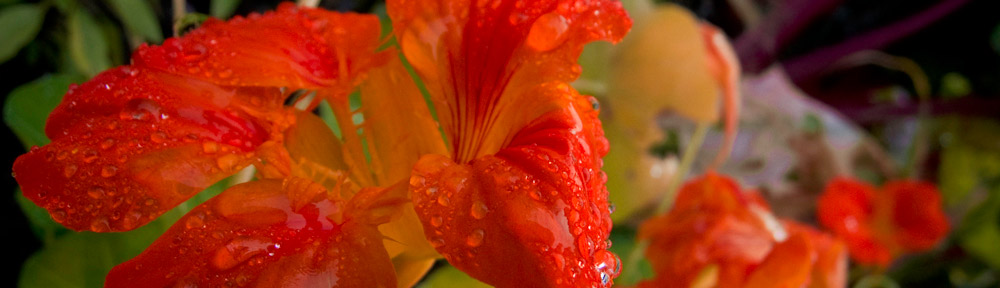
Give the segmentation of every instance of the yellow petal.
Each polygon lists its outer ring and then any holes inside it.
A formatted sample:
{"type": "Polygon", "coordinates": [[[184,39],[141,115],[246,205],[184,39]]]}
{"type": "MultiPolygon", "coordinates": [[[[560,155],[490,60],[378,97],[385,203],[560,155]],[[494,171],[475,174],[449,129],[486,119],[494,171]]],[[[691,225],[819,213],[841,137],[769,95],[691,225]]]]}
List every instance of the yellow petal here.
{"type": "Polygon", "coordinates": [[[668,109],[699,122],[714,121],[718,118],[719,86],[709,66],[708,55],[698,21],[693,14],[679,6],[670,4],[659,7],[634,29],[621,45],[613,64],[608,99],[616,121],[620,121],[642,143],[658,138],[659,130],[653,129],[656,114],[668,109]]]}

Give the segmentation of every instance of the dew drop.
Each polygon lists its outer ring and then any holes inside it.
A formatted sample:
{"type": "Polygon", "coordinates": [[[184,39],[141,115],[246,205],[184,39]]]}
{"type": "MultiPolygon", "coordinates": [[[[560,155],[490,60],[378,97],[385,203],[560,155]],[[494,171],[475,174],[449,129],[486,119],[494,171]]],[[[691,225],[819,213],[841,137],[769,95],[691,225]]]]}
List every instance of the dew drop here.
{"type": "Polygon", "coordinates": [[[450,199],[446,194],[442,193],[437,199],[437,203],[442,206],[448,206],[450,203],[450,199]]]}
{"type": "Polygon", "coordinates": [[[594,256],[595,269],[599,272],[602,278],[602,282],[606,284],[619,275],[621,271],[621,259],[615,254],[606,250],[600,250],[595,253],[594,256]]]}
{"type": "Polygon", "coordinates": [[[472,205],[470,211],[470,215],[474,218],[479,220],[484,219],[486,215],[489,211],[488,207],[483,202],[476,200],[472,205]]]}
{"type": "Polygon", "coordinates": [[[64,150],[56,154],[56,159],[59,160],[64,160],[69,157],[69,152],[64,150]]]}
{"type": "Polygon", "coordinates": [[[430,224],[435,227],[439,227],[443,224],[443,220],[442,217],[438,216],[433,216],[430,220],[430,224]]]}
{"type": "Polygon", "coordinates": [[[537,201],[541,201],[542,198],[541,193],[540,191],[536,189],[532,189],[529,193],[529,195],[532,199],[537,201]]]}
{"type": "Polygon", "coordinates": [[[55,211],[51,213],[52,219],[59,223],[63,223],[66,219],[67,215],[65,211],[59,210],[55,210],[55,211]]]}
{"type": "Polygon", "coordinates": [[[538,18],[531,27],[525,43],[531,48],[537,51],[542,52],[548,51],[557,47],[566,40],[566,33],[569,27],[567,19],[558,13],[548,13],[538,18]]]}
{"type": "Polygon", "coordinates": [[[87,195],[92,198],[95,199],[99,199],[105,196],[105,191],[103,188],[95,186],[87,190],[87,195]]]}
{"type": "Polygon", "coordinates": [[[485,233],[482,229],[475,229],[467,238],[466,240],[466,244],[471,247],[477,247],[481,245],[484,239],[485,233]]]}
{"type": "Polygon", "coordinates": [[[98,233],[107,232],[111,230],[108,220],[105,218],[101,217],[93,221],[90,226],[91,231],[98,232],[98,233]]]}
{"type": "Polygon", "coordinates": [[[202,214],[195,214],[197,215],[192,215],[187,219],[185,223],[185,227],[189,229],[201,228],[204,227],[204,218],[203,220],[204,215],[202,214]]]}
{"type": "Polygon", "coordinates": [[[114,146],[115,142],[116,141],[112,138],[108,138],[106,139],[100,143],[100,147],[102,150],[106,150],[109,149],[114,146]]]}
{"type": "Polygon", "coordinates": [[[224,171],[228,171],[238,164],[239,160],[239,156],[232,154],[228,154],[220,157],[216,160],[218,167],[224,171]]]}
{"type": "Polygon", "coordinates": [[[167,136],[164,132],[158,131],[153,133],[150,136],[150,140],[155,143],[162,143],[166,141],[167,137],[167,136]]]}
{"type": "Polygon", "coordinates": [[[95,162],[98,158],[98,156],[97,151],[92,150],[88,150],[83,153],[83,161],[88,164],[91,163],[95,162]]]}
{"type": "Polygon", "coordinates": [[[266,248],[273,245],[270,241],[245,237],[241,237],[231,241],[222,247],[216,250],[211,260],[212,267],[222,270],[233,268],[246,261],[252,257],[265,252],[266,248]]]}
{"type": "Polygon", "coordinates": [[[114,166],[110,165],[105,165],[101,170],[101,176],[105,178],[108,178],[113,176],[116,175],[118,168],[114,166]]]}
{"type": "Polygon", "coordinates": [[[126,102],[122,110],[119,114],[119,118],[123,120],[140,120],[142,121],[161,118],[161,108],[158,102],[149,99],[135,98],[137,99],[132,99],[126,102]]]}
{"type": "Polygon", "coordinates": [[[64,175],[66,178],[70,178],[71,177],[77,172],[78,168],[76,165],[72,164],[69,164],[64,167],[64,175]]]}
{"type": "Polygon", "coordinates": [[[433,246],[431,247],[437,248],[441,247],[445,245],[445,241],[441,238],[433,238],[435,239],[431,239],[430,244],[433,246]]]}

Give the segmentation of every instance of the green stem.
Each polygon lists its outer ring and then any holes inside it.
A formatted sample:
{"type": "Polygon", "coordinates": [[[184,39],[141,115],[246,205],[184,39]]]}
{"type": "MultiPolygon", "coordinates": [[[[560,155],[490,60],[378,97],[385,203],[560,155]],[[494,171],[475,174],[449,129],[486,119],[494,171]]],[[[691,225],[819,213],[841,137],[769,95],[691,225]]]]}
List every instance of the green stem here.
{"type": "MultiPolygon", "coordinates": [[[[684,149],[678,169],[672,178],[667,189],[667,192],[657,208],[655,215],[665,214],[672,205],[678,189],[690,170],[711,126],[710,122],[699,122],[690,142],[684,149]]],[[[650,244],[648,240],[642,238],[633,248],[626,257],[625,266],[629,269],[624,269],[622,277],[625,284],[634,284],[641,275],[638,274],[638,264],[643,259],[643,255],[650,244]]]]}
{"type": "Polygon", "coordinates": [[[693,163],[703,143],[711,124],[708,122],[700,122],[697,127],[696,130],[692,136],[691,141],[685,148],[677,171],[671,179],[664,198],[660,203],[656,211],[656,215],[666,213],[672,205],[678,189],[690,171],[693,163]]]}

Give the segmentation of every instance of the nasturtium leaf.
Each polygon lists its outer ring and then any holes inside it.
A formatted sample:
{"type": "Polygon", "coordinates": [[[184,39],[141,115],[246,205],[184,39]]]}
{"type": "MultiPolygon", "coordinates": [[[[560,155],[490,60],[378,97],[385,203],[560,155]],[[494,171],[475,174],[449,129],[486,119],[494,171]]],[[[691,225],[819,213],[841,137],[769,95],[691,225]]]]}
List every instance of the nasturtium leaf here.
{"type": "Polygon", "coordinates": [[[0,42],[4,43],[0,48],[0,63],[5,62],[17,54],[19,50],[33,40],[38,33],[42,25],[44,18],[45,9],[37,4],[19,4],[3,8],[0,12],[0,42]]]}
{"type": "Polygon", "coordinates": [[[111,7],[113,12],[119,17],[125,27],[130,33],[142,36],[144,40],[152,42],[159,42],[163,40],[163,35],[159,26],[156,15],[147,1],[123,0],[106,0],[107,4],[111,7]]]}
{"type": "Polygon", "coordinates": [[[477,288],[489,288],[490,286],[479,281],[450,265],[446,264],[436,269],[419,284],[415,287],[422,288],[458,287],[477,288]]]}
{"type": "Polygon", "coordinates": [[[1000,269],[1000,250],[997,249],[997,243],[1000,243],[1000,184],[990,190],[991,195],[986,200],[966,216],[960,230],[958,231],[959,243],[969,254],[981,260],[989,265],[994,269],[1000,269]]]}
{"type": "Polygon", "coordinates": [[[52,288],[75,287],[103,287],[105,277],[114,266],[134,257],[143,251],[178,219],[199,204],[220,193],[230,181],[219,181],[221,182],[209,188],[150,223],[135,230],[119,233],[67,232],[44,246],[24,263],[18,285],[20,287],[48,287],[52,288]]]}
{"type": "Polygon", "coordinates": [[[91,77],[106,69],[111,67],[108,44],[99,25],[92,16],[87,13],[84,9],[78,9],[70,13],[67,23],[69,36],[69,53],[77,69],[82,73],[91,77]]]}
{"type": "MultiPolygon", "coordinates": [[[[221,19],[226,19],[230,17],[235,11],[235,10],[241,1],[239,0],[212,0],[211,2],[210,13],[212,16],[221,19]]],[[[121,0],[126,1],[128,0],[121,0]]]]}
{"type": "Polygon", "coordinates": [[[33,146],[46,145],[49,141],[44,132],[44,128],[47,116],[60,102],[63,96],[67,92],[68,88],[78,77],[66,75],[47,75],[16,88],[7,97],[3,113],[4,122],[17,136],[26,149],[33,146]]]}

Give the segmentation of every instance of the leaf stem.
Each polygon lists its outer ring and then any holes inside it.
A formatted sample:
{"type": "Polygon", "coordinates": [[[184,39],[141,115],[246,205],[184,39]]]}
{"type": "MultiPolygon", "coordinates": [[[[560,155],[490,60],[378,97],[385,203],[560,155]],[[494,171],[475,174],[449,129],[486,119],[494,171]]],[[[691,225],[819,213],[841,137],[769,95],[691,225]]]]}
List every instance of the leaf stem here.
{"type": "MultiPolygon", "coordinates": [[[[664,198],[660,203],[654,215],[658,215],[666,213],[672,205],[678,189],[690,170],[711,126],[711,122],[699,122],[691,140],[685,148],[677,171],[671,179],[664,198]]],[[[642,238],[633,248],[626,257],[625,266],[630,268],[624,270],[621,277],[625,284],[633,284],[638,281],[637,277],[642,276],[637,274],[639,269],[638,264],[643,259],[643,255],[650,244],[648,240],[642,238]]]]}

